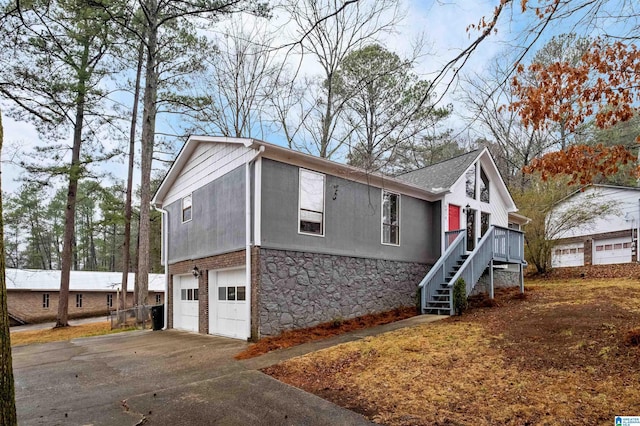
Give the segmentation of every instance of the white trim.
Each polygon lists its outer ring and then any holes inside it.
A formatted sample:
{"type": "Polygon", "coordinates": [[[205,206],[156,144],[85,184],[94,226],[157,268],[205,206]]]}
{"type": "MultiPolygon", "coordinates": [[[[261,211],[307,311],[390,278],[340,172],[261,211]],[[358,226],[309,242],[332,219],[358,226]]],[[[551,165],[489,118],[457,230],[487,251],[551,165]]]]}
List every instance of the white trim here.
{"type": "Polygon", "coordinates": [[[380,219],[381,237],[381,244],[386,246],[390,246],[399,247],[401,244],[401,194],[391,191],[385,189],[381,189],[381,209],[380,207],[381,215],[380,219]],[[392,194],[398,196],[397,201],[398,237],[398,244],[390,243],[385,243],[384,240],[384,197],[385,193],[392,194]]]}
{"type": "Polygon", "coordinates": [[[262,211],[261,206],[261,199],[262,165],[262,159],[258,158],[254,164],[254,215],[253,213],[254,221],[254,245],[259,246],[261,245],[261,215],[262,211]]]}
{"type": "Polygon", "coordinates": [[[298,234],[302,235],[306,235],[318,237],[325,237],[326,221],[326,174],[320,173],[316,171],[303,168],[299,166],[298,187],[298,201],[297,228],[298,234]],[[314,233],[304,232],[300,230],[301,190],[301,176],[303,171],[322,176],[323,182],[323,205],[321,229],[322,232],[320,234],[314,233]]]}

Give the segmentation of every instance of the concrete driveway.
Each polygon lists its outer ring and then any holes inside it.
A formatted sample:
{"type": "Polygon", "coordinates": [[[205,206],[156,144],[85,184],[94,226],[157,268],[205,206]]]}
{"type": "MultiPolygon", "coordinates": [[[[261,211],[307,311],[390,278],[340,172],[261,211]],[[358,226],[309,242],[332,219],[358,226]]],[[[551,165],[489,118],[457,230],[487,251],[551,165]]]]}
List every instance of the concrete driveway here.
{"type": "Polygon", "coordinates": [[[54,343],[13,347],[13,359],[19,425],[196,425],[210,424],[231,425],[347,425],[370,424],[365,418],[315,396],[277,381],[251,368],[261,363],[242,363],[234,360],[233,355],[246,347],[246,343],[236,340],[169,330],[164,332],[140,331],[54,343]]]}

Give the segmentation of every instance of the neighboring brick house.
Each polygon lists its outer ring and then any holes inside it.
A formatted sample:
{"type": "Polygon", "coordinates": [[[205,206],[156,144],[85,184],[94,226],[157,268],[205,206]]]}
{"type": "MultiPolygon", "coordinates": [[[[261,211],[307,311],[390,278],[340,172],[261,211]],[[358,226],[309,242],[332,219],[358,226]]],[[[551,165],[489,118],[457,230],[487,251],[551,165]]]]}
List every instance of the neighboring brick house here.
{"type": "MultiPolygon", "coordinates": [[[[186,143],[155,194],[152,203],[163,212],[163,260],[167,273],[167,327],[244,339],[255,339],[291,329],[307,327],[335,319],[345,319],[404,306],[416,306],[419,286],[433,265],[438,265],[450,250],[449,245],[464,238],[464,249],[473,254],[476,246],[500,227],[502,249],[509,248],[521,266],[523,262],[523,237],[516,228],[527,219],[514,214],[517,209],[488,151],[479,149],[422,169],[393,178],[298,152],[254,139],[192,136],[186,143]]],[[[492,264],[487,257],[476,269],[480,273],[492,264]]]]}
{"type": "MultiPolygon", "coordinates": [[[[53,320],[57,317],[61,271],[46,270],[6,269],[6,274],[8,311],[12,325],[41,322],[53,320]]],[[[117,298],[121,289],[122,273],[112,272],[71,271],[68,311],[70,318],[77,318],[102,315],[106,315],[117,307],[117,298]]],[[[150,304],[164,304],[165,280],[163,274],[149,274],[149,298],[150,304]]],[[[128,306],[132,306],[133,298],[133,292],[134,274],[130,273],[128,280],[128,306]]]]}
{"type": "Polygon", "coordinates": [[[548,232],[553,233],[554,244],[552,249],[551,258],[552,267],[565,267],[589,265],[630,263],[637,261],[637,237],[640,226],[640,188],[594,184],[572,194],[556,205],[547,219],[548,232]],[[609,212],[589,223],[585,223],[557,232],[549,231],[557,228],[564,214],[572,209],[597,209],[600,206],[607,206],[609,212]]]}

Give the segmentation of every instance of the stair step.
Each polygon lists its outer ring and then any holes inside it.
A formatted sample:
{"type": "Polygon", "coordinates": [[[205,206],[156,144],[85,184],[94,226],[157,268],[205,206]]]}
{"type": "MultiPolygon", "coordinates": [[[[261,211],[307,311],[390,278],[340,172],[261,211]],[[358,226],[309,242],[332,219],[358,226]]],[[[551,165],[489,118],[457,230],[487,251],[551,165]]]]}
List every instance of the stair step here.
{"type": "Polygon", "coordinates": [[[435,308],[426,308],[423,313],[425,314],[440,315],[449,315],[449,308],[445,309],[439,308],[441,309],[435,308]]]}
{"type": "Polygon", "coordinates": [[[444,306],[444,305],[449,306],[449,300],[444,301],[436,300],[432,300],[434,299],[427,301],[427,305],[429,306],[433,305],[444,306]]]}

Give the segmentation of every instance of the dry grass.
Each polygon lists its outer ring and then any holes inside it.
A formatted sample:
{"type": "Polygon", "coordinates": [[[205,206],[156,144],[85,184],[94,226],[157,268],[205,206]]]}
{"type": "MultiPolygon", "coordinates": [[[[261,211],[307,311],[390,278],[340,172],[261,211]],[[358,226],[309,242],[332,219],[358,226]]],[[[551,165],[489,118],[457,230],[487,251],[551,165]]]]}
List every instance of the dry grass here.
{"type": "Polygon", "coordinates": [[[634,280],[538,282],[523,300],[511,292],[500,292],[496,307],[473,309],[465,315],[341,345],[304,356],[265,370],[277,378],[362,413],[378,423],[394,425],[495,424],[611,424],[615,415],[637,415],[640,411],[640,347],[627,344],[640,323],[640,283],[634,280]]]}
{"type": "Polygon", "coordinates": [[[100,322],[67,327],[63,328],[52,328],[40,330],[15,332],[11,334],[11,342],[12,346],[59,341],[64,341],[82,337],[88,337],[115,333],[132,330],[133,328],[111,330],[110,322],[100,322]]]}

